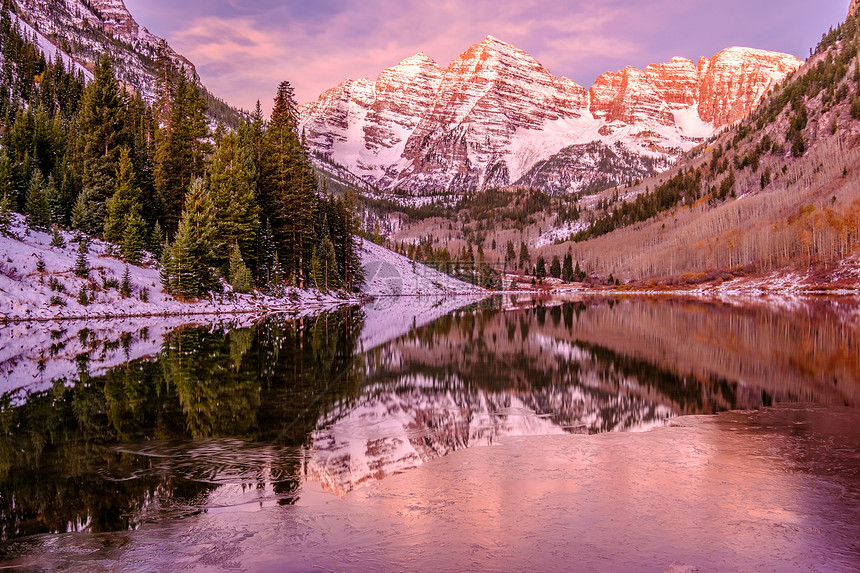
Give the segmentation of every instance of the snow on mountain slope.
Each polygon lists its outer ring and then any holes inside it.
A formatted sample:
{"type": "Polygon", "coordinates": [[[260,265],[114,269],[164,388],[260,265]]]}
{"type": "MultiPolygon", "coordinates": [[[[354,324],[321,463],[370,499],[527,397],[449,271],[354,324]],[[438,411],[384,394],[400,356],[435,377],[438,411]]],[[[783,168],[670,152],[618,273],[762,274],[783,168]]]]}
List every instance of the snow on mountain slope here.
{"type": "Polygon", "coordinates": [[[372,296],[429,296],[471,294],[480,294],[485,293],[484,289],[459,280],[422,264],[413,262],[408,258],[366,240],[362,240],[361,258],[365,277],[364,292],[372,296]]]}
{"type": "Polygon", "coordinates": [[[156,77],[161,61],[168,62],[174,70],[184,69],[189,78],[196,78],[196,70],[191,62],[176,52],[161,38],[154,35],[136,22],[121,0],[14,0],[15,10],[19,18],[37,31],[44,41],[38,41],[47,57],[58,52],[66,54],[84,68],[92,69],[99,58],[104,54],[110,55],[118,79],[141,94],[146,101],[153,102],[156,96],[156,77]]]}
{"type": "Polygon", "coordinates": [[[150,315],[182,315],[280,311],[321,310],[357,303],[358,299],[347,299],[313,290],[288,289],[283,298],[276,298],[259,295],[216,295],[193,302],[181,302],[163,292],[158,270],[150,263],[144,266],[129,265],[131,296],[123,297],[119,289],[127,264],[109,255],[112,245],[98,240],[90,240],[87,259],[90,270],[88,278],[76,277],[74,271],[78,246],[72,233],[60,231],[66,243],[64,247],[50,246],[51,234],[28,229],[21,216],[15,214],[12,232],[18,238],[0,236],[0,321],[122,317],[150,315]],[[87,304],[82,304],[78,299],[81,289],[87,292],[87,304]]]}
{"type": "Polygon", "coordinates": [[[793,56],[747,48],[729,48],[697,63],[681,57],[640,70],[631,67],[601,75],[589,90],[564,77],[558,78],[524,51],[490,36],[470,48],[443,70],[425,54],[418,54],[383,72],[376,80],[348,80],[300,108],[300,126],[313,150],[350,169],[354,173],[382,190],[403,189],[415,192],[474,189],[514,184],[535,185],[534,166],[543,163],[541,181],[551,182],[547,189],[555,191],[585,188],[590,182],[568,173],[590,169],[594,154],[571,153],[572,148],[592,143],[654,161],[650,166],[631,156],[632,164],[613,174],[617,182],[636,178],[638,169],[664,170],[675,158],[725,126],[745,117],[770,89],[803,63],[793,56]]]}

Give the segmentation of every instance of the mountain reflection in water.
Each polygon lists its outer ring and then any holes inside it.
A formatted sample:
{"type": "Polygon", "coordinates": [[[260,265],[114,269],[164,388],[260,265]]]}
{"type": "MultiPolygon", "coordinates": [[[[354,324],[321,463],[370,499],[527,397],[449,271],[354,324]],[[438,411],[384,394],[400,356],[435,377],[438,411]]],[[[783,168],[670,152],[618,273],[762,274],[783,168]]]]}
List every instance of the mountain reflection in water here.
{"type": "Polygon", "coordinates": [[[459,449],[496,444],[510,436],[637,431],[663,425],[668,417],[803,402],[856,407],[860,399],[860,335],[855,308],[817,302],[788,310],[682,301],[584,299],[573,301],[519,299],[493,298],[452,311],[453,305],[412,301],[414,323],[406,305],[389,318],[408,328],[392,329],[393,340],[379,335],[381,307],[364,312],[357,308],[310,318],[269,317],[247,328],[183,327],[167,335],[157,355],[130,361],[99,376],[89,376],[84,366],[74,383],[63,379],[28,395],[23,389],[5,394],[0,412],[0,532],[5,540],[38,533],[131,530],[151,521],[223,508],[295,503],[301,496],[303,482],[311,479],[338,496],[459,449]],[[445,315],[429,322],[434,306],[445,315]]]}

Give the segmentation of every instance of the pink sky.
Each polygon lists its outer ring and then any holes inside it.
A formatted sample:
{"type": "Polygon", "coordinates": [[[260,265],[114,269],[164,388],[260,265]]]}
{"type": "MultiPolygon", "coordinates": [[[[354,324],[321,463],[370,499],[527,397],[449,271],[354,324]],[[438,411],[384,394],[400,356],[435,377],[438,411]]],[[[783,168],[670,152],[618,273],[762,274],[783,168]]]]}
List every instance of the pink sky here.
{"type": "Polygon", "coordinates": [[[124,0],[139,23],[169,41],[174,48],[194,62],[204,83],[218,96],[249,110],[259,98],[267,111],[277,85],[284,78],[294,84],[299,102],[309,101],[346,78],[370,77],[421,50],[444,66],[474,43],[491,34],[526,51],[557,75],[565,75],[588,88],[600,73],[632,65],[638,67],[680,56],[695,60],[700,56],[710,56],[728,46],[744,46],[786,52],[805,58],[825,30],[843,20],[850,0],[726,0],[721,2],[652,0],[566,1],[540,0],[500,1],[356,0],[208,0],[124,0]]]}

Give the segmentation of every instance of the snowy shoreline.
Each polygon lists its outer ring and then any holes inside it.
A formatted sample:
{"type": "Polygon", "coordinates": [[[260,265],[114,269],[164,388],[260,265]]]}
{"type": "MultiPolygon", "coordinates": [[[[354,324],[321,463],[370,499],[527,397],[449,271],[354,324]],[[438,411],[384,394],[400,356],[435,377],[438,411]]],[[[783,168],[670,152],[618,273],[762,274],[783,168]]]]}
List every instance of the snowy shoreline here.
{"type": "Polygon", "coordinates": [[[407,297],[477,295],[486,291],[414,262],[368,241],[361,241],[362,266],[367,278],[361,293],[324,292],[311,288],[284,287],[279,297],[256,292],[251,294],[234,294],[225,283],[225,294],[214,294],[196,301],[181,302],[163,291],[156,262],[148,255],[141,266],[128,265],[113,255],[117,247],[98,239],[88,238],[87,272],[82,276],[75,272],[79,252],[76,232],[58,231],[61,245],[51,233],[28,228],[22,215],[13,214],[9,236],[0,236],[0,323],[15,323],[31,321],[100,320],[108,319],[248,315],[319,313],[343,307],[365,304],[379,297],[407,297]],[[121,287],[127,272],[128,286],[125,292],[121,287]]]}

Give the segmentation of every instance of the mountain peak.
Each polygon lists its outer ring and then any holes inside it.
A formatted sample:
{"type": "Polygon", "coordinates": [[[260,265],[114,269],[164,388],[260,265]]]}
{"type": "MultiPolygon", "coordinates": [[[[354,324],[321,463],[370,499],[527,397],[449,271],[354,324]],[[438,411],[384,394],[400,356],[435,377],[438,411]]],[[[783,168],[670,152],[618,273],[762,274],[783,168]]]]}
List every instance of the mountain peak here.
{"type": "Polygon", "coordinates": [[[480,46],[486,48],[490,48],[507,52],[524,52],[515,46],[497,38],[491,35],[487,35],[482,41],[474,46],[480,46]]]}
{"type": "Polygon", "coordinates": [[[570,80],[557,77],[527,53],[490,35],[470,47],[443,70],[421,52],[384,71],[372,88],[345,90],[302,109],[301,122],[311,146],[380,188],[416,191],[473,189],[533,182],[528,174],[539,162],[548,161],[567,148],[579,150],[558,156],[551,169],[560,169],[557,182],[546,174],[547,185],[566,189],[589,185],[598,146],[623,146],[632,170],[624,173],[629,178],[665,165],[720,128],[746,115],[770,88],[801,64],[792,56],[734,47],[698,64],[684,57],[638,69],[631,66],[617,72],[603,74],[589,91],[570,80]],[[638,157],[657,158],[658,163],[647,163],[638,157]]]}
{"type": "Polygon", "coordinates": [[[400,61],[397,67],[411,66],[426,67],[438,67],[437,62],[432,58],[428,56],[425,52],[421,51],[400,61]]]}

